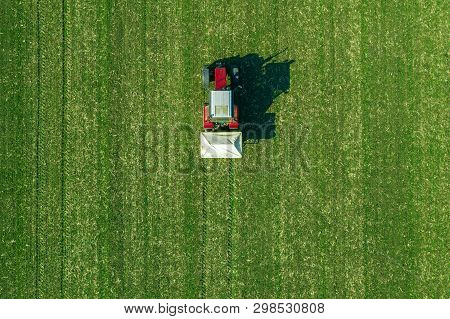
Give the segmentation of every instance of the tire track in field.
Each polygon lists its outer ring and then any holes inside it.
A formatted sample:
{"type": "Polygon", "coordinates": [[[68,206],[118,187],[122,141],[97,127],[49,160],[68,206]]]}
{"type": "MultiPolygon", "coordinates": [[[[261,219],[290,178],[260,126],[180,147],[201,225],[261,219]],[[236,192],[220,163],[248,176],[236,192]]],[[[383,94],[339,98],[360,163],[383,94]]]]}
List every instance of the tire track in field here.
{"type": "Polygon", "coordinates": [[[39,212],[39,188],[40,190],[39,181],[39,159],[40,161],[39,154],[40,126],[40,109],[41,105],[40,101],[41,95],[41,50],[40,27],[40,0],[37,0],[36,5],[36,35],[37,45],[36,49],[37,69],[37,79],[36,83],[37,87],[37,94],[36,105],[37,109],[36,114],[36,150],[35,148],[36,156],[36,160],[35,167],[36,171],[35,192],[35,259],[35,298],[39,298],[39,286],[38,288],[40,274],[39,271],[39,212]]]}
{"type": "MultiPolygon", "coordinates": [[[[328,120],[331,126],[330,130],[333,137],[330,147],[326,152],[328,152],[328,158],[332,159],[331,163],[332,180],[335,181],[332,185],[330,199],[331,209],[328,216],[333,220],[337,220],[339,217],[338,213],[341,211],[341,206],[340,196],[342,193],[342,187],[340,169],[342,162],[340,150],[340,134],[342,131],[341,122],[342,124],[342,115],[340,111],[340,105],[337,96],[336,80],[337,76],[337,53],[336,44],[338,35],[337,24],[339,24],[336,0],[328,2],[327,10],[330,21],[330,35],[327,43],[330,56],[329,67],[329,79],[328,84],[330,96],[329,104],[331,108],[330,113],[331,117],[328,120]]],[[[340,288],[337,284],[337,262],[333,262],[331,267],[329,276],[332,278],[328,282],[333,286],[329,289],[330,297],[335,299],[340,288]]],[[[332,260],[337,261],[339,258],[337,243],[338,239],[337,234],[337,227],[334,225],[330,227],[331,243],[331,250],[327,257],[332,257],[332,260]]]]}
{"type": "MultiPolygon", "coordinates": [[[[227,250],[226,253],[227,262],[226,260],[227,276],[226,280],[227,286],[227,298],[232,298],[233,294],[233,241],[233,221],[234,199],[235,194],[234,187],[234,163],[235,159],[227,159],[228,163],[228,194],[229,198],[226,221],[227,228],[226,239],[227,250]]],[[[232,20],[224,24],[224,33],[228,35],[230,47],[222,47],[222,57],[226,57],[235,55],[236,45],[236,37],[233,31],[234,30],[236,23],[232,20]]],[[[233,14],[235,9],[233,5],[224,6],[224,12],[223,16],[236,18],[233,14]]]]}
{"type": "Polygon", "coordinates": [[[65,220],[65,171],[66,127],[65,109],[67,102],[67,88],[66,59],[66,54],[67,50],[66,45],[66,0],[62,0],[61,17],[62,24],[61,29],[61,38],[62,46],[61,50],[62,68],[62,83],[61,92],[62,96],[61,117],[61,157],[60,178],[61,188],[60,231],[60,252],[61,258],[60,263],[60,292],[61,298],[64,298],[64,282],[65,252],[65,238],[64,234],[65,220]]]}
{"type": "MultiPolygon", "coordinates": [[[[150,228],[148,215],[149,209],[148,183],[147,144],[148,143],[147,136],[147,132],[148,128],[146,119],[146,115],[148,111],[148,107],[147,106],[149,102],[147,89],[148,81],[147,72],[142,72],[142,86],[143,100],[141,112],[142,112],[141,130],[140,134],[141,150],[141,169],[143,173],[143,188],[144,192],[143,203],[143,211],[144,239],[145,244],[149,244],[149,228],[150,228]]],[[[147,35],[148,26],[147,25],[147,13],[148,1],[144,0],[142,4],[143,36],[144,41],[142,41],[143,70],[148,64],[147,35]]],[[[143,273],[144,282],[148,284],[148,270],[149,266],[148,257],[148,253],[145,253],[144,258],[144,275],[143,273]]],[[[145,284],[143,298],[148,298],[148,285],[145,284]]]]}
{"type": "MultiPolygon", "coordinates": [[[[207,224],[208,216],[207,202],[208,194],[208,173],[209,167],[204,159],[200,159],[200,165],[202,177],[201,181],[202,183],[202,222],[201,231],[202,235],[201,250],[201,285],[200,298],[207,298],[207,254],[208,232],[208,222],[207,224]]],[[[202,31],[201,51],[203,51],[201,55],[203,59],[209,58],[208,49],[204,47],[204,43],[207,42],[207,31],[209,19],[206,18],[208,13],[204,8],[207,8],[207,1],[202,1],[197,5],[200,9],[199,12],[201,15],[200,21],[204,21],[205,26],[202,31]]],[[[204,90],[203,89],[202,100],[201,106],[207,97],[204,90]]],[[[210,61],[202,61],[202,65],[210,61]]]]}
{"type": "MultiPolygon", "coordinates": [[[[207,256],[208,229],[207,225],[208,213],[207,207],[208,187],[208,173],[209,167],[204,159],[200,158],[200,165],[202,177],[202,239],[201,256],[201,285],[200,298],[207,298],[207,281],[206,283],[207,271],[207,262],[206,260],[207,256]]],[[[208,51],[203,45],[206,41],[206,35],[205,37],[206,30],[203,29],[201,45],[202,43],[202,51],[208,51]]],[[[203,89],[202,100],[201,106],[208,97],[203,89]]],[[[206,2],[202,2],[204,3],[198,4],[199,8],[206,8],[206,2]]],[[[205,11],[201,9],[201,20],[204,20],[205,15],[205,11]]],[[[202,57],[205,58],[205,54],[202,54],[202,57]]],[[[201,61],[204,63],[209,63],[206,61],[201,61]]]]}
{"type": "MultiPolygon", "coordinates": [[[[207,233],[207,225],[206,221],[208,216],[206,207],[207,189],[207,179],[206,174],[204,168],[202,168],[202,228],[201,226],[202,232],[202,236],[201,259],[201,280],[200,278],[201,285],[200,298],[206,298],[206,255],[207,233]]],[[[204,163],[201,164],[204,165],[204,163]]]]}
{"type": "Polygon", "coordinates": [[[233,267],[232,258],[233,246],[232,242],[233,228],[233,221],[234,199],[235,194],[234,187],[235,187],[234,182],[234,172],[233,163],[234,159],[229,159],[228,168],[228,192],[229,200],[227,216],[227,268],[228,275],[227,280],[228,298],[232,298],[233,294],[232,284],[233,282],[232,265],[233,267]]]}
{"type": "MultiPolygon", "coordinates": [[[[206,298],[206,256],[207,234],[207,217],[208,217],[206,204],[207,192],[207,174],[206,172],[207,168],[204,160],[200,158],[200,163],[199,167],[200,167],[202,176],[201,180],[202,186],[202,224],[201,229],[202,239],[201,246],[202,244],[201,251],[202,251],[201,256],[201,285],[200,298],[206,298]]],[[[207,97],[203,94],[203,101],[207,97]]]]}
{"type": "MultiPolygon", "coordinates": [[[[201,275],[201,285],[200,298],[209,298],[208,283],[208,278],[210,265],[210,261],[208,259],[208,242],[209,244],[208,219],[212,214],[209,213],[208,197],[210,196],[209,186],[211,173],[210,174],[211,167],[208,161],[210,160],[200,158],[200,165],[202,172],[202,241],[201,268],[202,266],[201,275]]],[[[211,52],[210,29],[211,19],[213,19],[213,13],[209,14],[208,10],[207,1],[203,1],[197,6],[201,9],[200,13],[201,17],[200,20],[204,21],[204,26],[202,34],[201,49],[203,59],[202,64],[206,64],[212,62],[208,60],[213,56],[211,52]]],[[[201,106],[208,97],[203,89],[202,100],[201,106]]]]}
{"type": "MultiPolygon", "coordinates": [[[[92,116],[92,128],[89,133],[88,137],[92,144],[92,149],[86,152],[96,154],[92,160],[93,172],[85,172],[91,175],[95,181],[91,208],[83,208],[83,210],[91,210],[95,212],[86,227],[95,231],[95,235],[86,234],[86,241],[94,240],[95,246],[89,254],[95,258],[95,265],[90,266],[94,271],[87,280],[89,288],[93,289],[96,296],[100,298],[111,298],[117,296],[114,289],[111,267],[112,253],[108,247],[115,240],[108,225],[112,209],[111,182],[113,178],[112,157],[113,143],[111,119],[111,102],[110,95],[113,89],[109,77],[115,70],[111,62],[111,48],[113,44],[111,40],[111,13],[112,9],[106,3],[98,2],[94,4],[88,5],[79,11],[86,12],[83,21],[76,24],[86,25],[87,30],[93,29],[93,33],[81,34],[78,41],[75,37],[74,43],[85,43],[93,53],[85,62],[92,71],[85,75],[94,81],[95,85],[94,90],[79,98],[94,109],[92,116]],[[91,24],[94,20],[93,16],[102,23],[91,24]]],[[[77,185],[76,189],[83,189],[90,186],[77,185]]],[[[78,62],[74,68],[80,68],[78,62]]],[[[78,117],[75,121],[76,127],[78,122],[78,117]]]]}
{"type": "Polygon", "coordinates": [[[122,139],[125,133],[126,124],[124,114],[126,109],[125,72],[125,62],[122,58],[122,55],[117,55],[117,51],[123,53],[125,50],[126,25],[124,9],[125,4],[120,3],[113,3],[111,9],[111,30],[112,34],[111,49],[109,58],[113,72],[113,76],[110,80],[111,96],[110,105],[117,105],[115,114],[111,114],[112,133],[118,137],[112,141],[112,165],[113,179],[110,183],[112,191],[110,194],[112,203],[110,214],[111,233],[114,234],[115,239],[114,246],[111,247],[113,257],[110,264],[116,288],[116,299],[124,296],[125,287],[124,246],[125,242],[124,233],[124,197],[125,187],[124,183],[125,179],[125,168],[123,156],[125,156],[126,149],[122,139]]]}

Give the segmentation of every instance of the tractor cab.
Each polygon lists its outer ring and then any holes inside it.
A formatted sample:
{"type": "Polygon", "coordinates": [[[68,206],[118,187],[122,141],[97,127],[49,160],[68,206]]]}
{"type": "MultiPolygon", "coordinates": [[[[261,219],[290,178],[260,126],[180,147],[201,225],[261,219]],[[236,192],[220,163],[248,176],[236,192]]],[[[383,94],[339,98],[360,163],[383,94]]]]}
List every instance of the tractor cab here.
{"type": "Polygon", "coordinates": [[[210,91],[209,104],[209,114],[211,118],[211,121],[223,124],[230,122],[233,116],[233,102],[232,91],[228,90],[221,90],[217,91],[210,91]]]}

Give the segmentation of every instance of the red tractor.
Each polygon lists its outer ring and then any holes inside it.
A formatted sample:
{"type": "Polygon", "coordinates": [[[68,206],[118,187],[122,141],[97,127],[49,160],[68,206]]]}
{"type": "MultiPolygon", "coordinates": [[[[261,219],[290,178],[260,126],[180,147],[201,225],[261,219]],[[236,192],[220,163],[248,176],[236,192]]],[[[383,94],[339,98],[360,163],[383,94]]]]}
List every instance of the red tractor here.
{"type": "Polygon", "coordinates": [[[201,133],[201,154],[202,158],[238,158],[242,157],[242,135],[239,130],[238,113],[238,107],[235,103],[235,92],[240,89],[239,80],[239,70],[238,68],[217,63],[214,67],[203,67],[203,82],[204,88],[208,91],[209,101],[204,103],[203,110],[203,124],[204,132],[201,133]],[[214,82],[213,88],[209,87],[211,82],[214,82]]]}

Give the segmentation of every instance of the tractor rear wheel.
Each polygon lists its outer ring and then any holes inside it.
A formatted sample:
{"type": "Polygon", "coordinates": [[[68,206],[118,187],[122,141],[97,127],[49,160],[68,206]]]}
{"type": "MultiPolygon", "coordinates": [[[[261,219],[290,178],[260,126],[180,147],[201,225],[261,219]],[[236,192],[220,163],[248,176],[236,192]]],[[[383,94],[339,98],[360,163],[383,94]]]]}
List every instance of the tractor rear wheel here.
{"type": "Polygon", "coordinates": [[[204,89],[208,89],[210,80],[209,73],[209,69],[205,66],[204,68],[203,66],[202,75],[203,85],[204,89]]]}
{"type": "Polygon", "coordinates": [[[232,70],[232,83],[234,87],[237,87],[238,86],[240,81],[239,80],[239,69],[237,67],[233,67],[232,70]]]}

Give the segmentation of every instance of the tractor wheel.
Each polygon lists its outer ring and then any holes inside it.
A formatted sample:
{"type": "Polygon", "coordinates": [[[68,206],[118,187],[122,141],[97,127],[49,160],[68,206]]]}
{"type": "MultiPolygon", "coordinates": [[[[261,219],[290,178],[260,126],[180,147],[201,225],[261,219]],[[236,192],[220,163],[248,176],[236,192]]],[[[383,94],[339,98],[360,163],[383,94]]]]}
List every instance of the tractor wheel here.
{"type": "Polygon", "coordinates": [[[210,80],[209,73],[209,69],[207,67],[203,67],[202,74],[203,85],[204,89],[208,89],[210,80]]]}
{"type": "Polygon", "coordinates": [[[237,87],[238,86],[240,81],[239,80],[239,69],[237,67],[233,67],[232,70],[232,83],[234,87],[237,87]]]}

